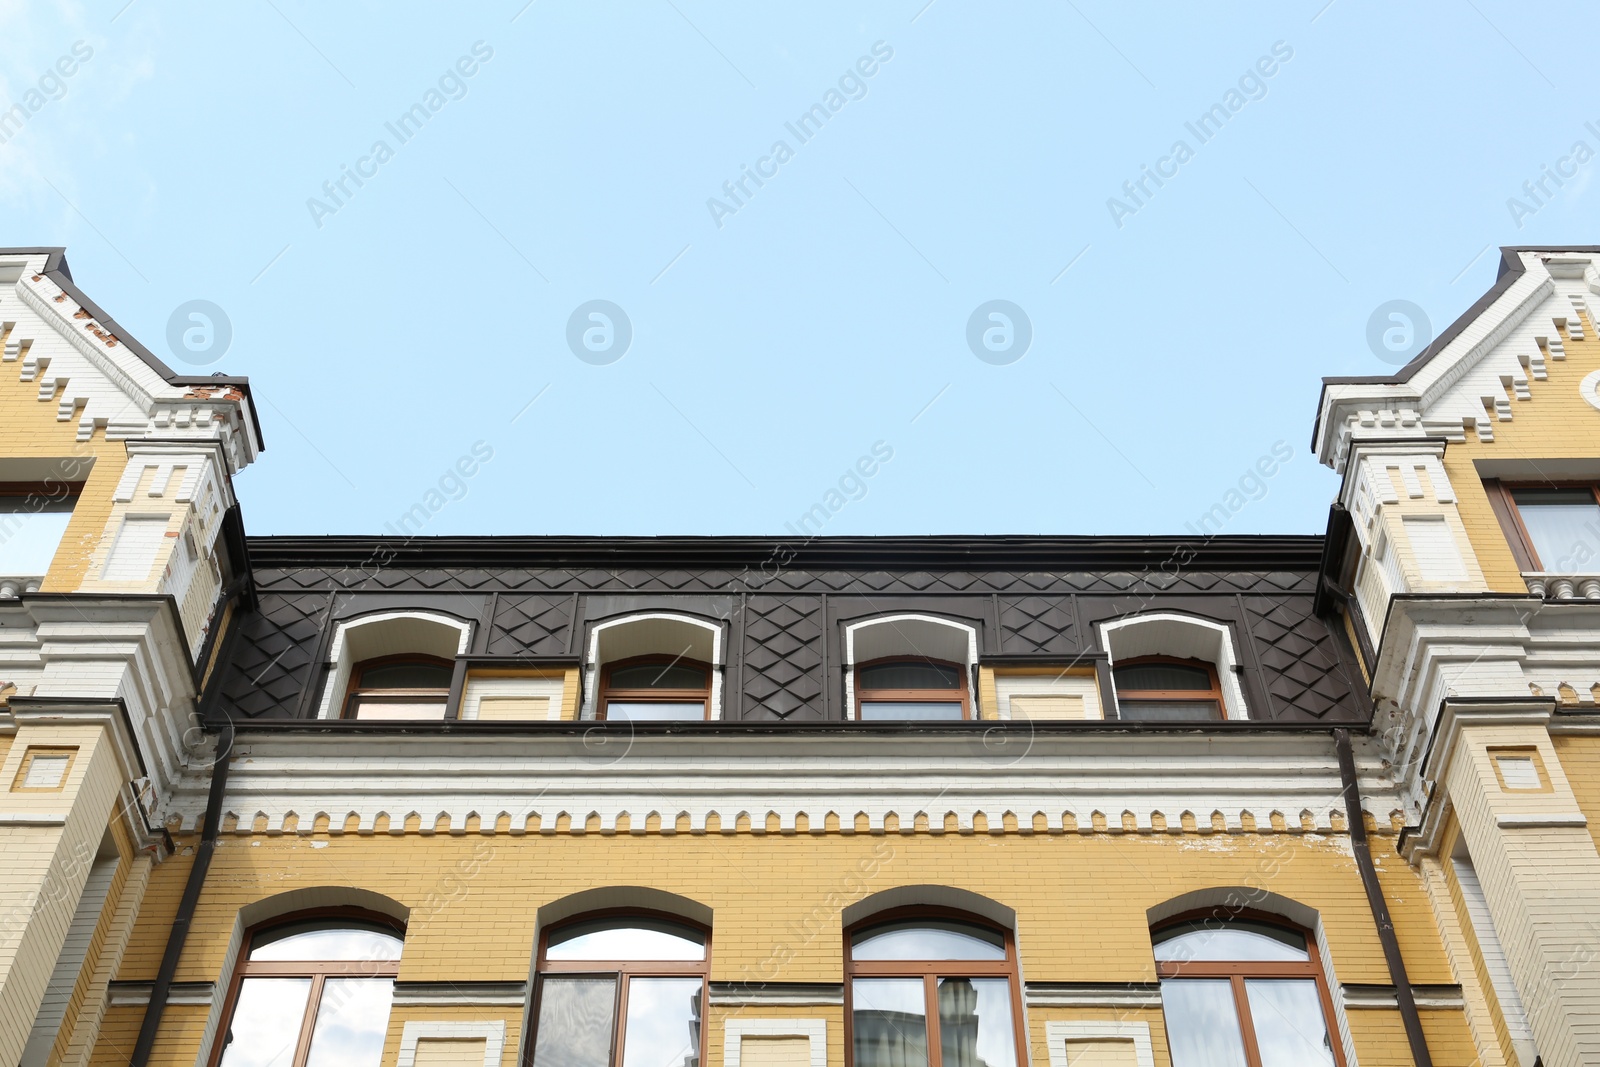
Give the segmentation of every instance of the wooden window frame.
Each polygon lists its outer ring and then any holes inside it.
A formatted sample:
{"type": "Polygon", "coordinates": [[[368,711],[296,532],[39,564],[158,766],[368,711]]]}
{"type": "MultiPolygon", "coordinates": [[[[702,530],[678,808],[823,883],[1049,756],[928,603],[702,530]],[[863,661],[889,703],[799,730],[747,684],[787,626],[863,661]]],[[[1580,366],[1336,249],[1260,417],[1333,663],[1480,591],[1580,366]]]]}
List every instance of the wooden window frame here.
{"type": "Polygon", "coordinates": [[[961,663],[914,655],[892,655],[855,664],[854,713],[855,721],[862,721],[863,705],[867,703],[885,703],[902,702],[960,704],[962,721],[973,719],[967,666],[961,663]],[[896,663],[929,664],[953,668],[957,671],[959,682],[957,689],[868,689],[863,686],[860,672],[865,668],[896,663]]]}
{"type": "Polygon", "coordinates": [[[602,666],[597,719],[606,720],[609,704],[614,700],[619,703],[701,703],[703,708],[702,719],[707,721],[711,715],[711,692],[714,667],[707,663],[680,655],[648,654],[610,662],[602,666]],[[617,668],[652,665],[696,667],[704,672],[705,684],[701,689],[666,689],[662,688],[616,689],[611,686],[611,676],[617,668]]]}
{"type": "Polygon", "coordinates": [[[1333,1001],[1313,932],[1275,915],[1247,910],[1231,911],[1226,919],[1218,918],[1214,908],[1188,912],[1168,919],[1152,929],[1152,948],[1156,936],[1170,929],[1198,921],[1210,922],[1221,928],[1234,919],[1243,919],[1300,935],[1304,938],[1308,959],[1304,961],[1156,961],[1158,979],[1229,979],[1248,1067],[1261,1067],[1261,1060],[1245,983],[1249,978],[1309,978],[1315,981],[1325,1029],[1336,1067],[1347,1067],[1333,1001]]]}
{"type": "Polygon", "coordinates": [[[1028,1067],[1029,1057],[1016,944],[1012,929],[962,911],[928,906],[911,906],[883,911],[844,930],[844,1050],[846,1067],[854,1067],[854,1020],[853,985],[855,978],[923,978],[924,984],[929,1067],[942,1067],[942,1046],[938,1014],[938,981],[942,978],[1004,978],[1008,981],[1017,1067],[1028,1067]],[[1002,935],[1005,960],[926,960],[856,961],[853,953],[855,936],[880,926],[920,920],[958,923],[1002,935]]]}
{"type": "Polygon", "coordinates": [[[616,985],[610,1055],[610,1067],[620,1067],[623,1061],[629,987],[632,978],[701,977],[701,1002],[699,1064],[705,1067],[707,1060],[709,1021],[709,977],[712,948],[712,929],[677,915],[644,909],[622,908],[591,912],[561,921],[540,934],[535,971],[536,979],[528,1032],[524,1044],[523,1067],[531,1067],[536,1046],[544,979],[547,974],[572,976],[615,977],[616,985]],[[550,937],[574,926],[610,923],[624,927],[631,921],[665,923],[701,934],[704,951],[700,961],[584,960],[552,961],[547,958],[550,937]]]}
{"type": "Polygon", "coordinates": [[[428,653],[402,653],[363,660],[351,667],[350,679],[342,706],[341,718],[355,719],[355,704],[359,697],[380,694],[402,698],[412,698],[417,699],[439,697],[441,706],[447,710],[450,690],[449,686],[404,689],[388,688],[362,688],[361,683],[363,676],[369,669],[404,663],[414,663],[443,668],[453,672],[454,662],[428,653]]]}
{"type": "Polygon", "coordinates": [[[1495,486],[1504,510],[1494,508],[1503,526],[1509,526],[1508,534],[1513,535],[1512,551],[1519,565],[1527,564],[1527,570],[1540,573],[1561,573],[1547,570],[1540,558],[1536,545],[1522,518],[1514,495],[1517,490],[1538,489],[1570,490],[1587,489],[1600,508],[1600,482],[1579,480],[1578,481],[1498,482],[1495,486]]]}
{"type": "Polygon", "coordinates": [[[1216,703],[1218,718],[1194,721],[1227,721],[1228,707],[1215,664],[1203,659],[1178,657],[1163,655],[1137,657],[1112,664],[1112,681],[1120,720],[1122,701],[1192,703],[1209,699],[1216,703]],[[1211,688],[1207,690],[1152,690],[1124,689],[1117,683],[1116,672],[1122,668],[1148,665],[1165,664],[1204,669],[1207,673],[1211,688]]]}
{"type": "Polygon", "coordinates": [[[330,977],[397,978],[400,961],[356,960],[251,961],[249,957],[257,937],[284,927],[317,920],[345,920],[353,926],[380,927],[392,933],[404,943],[406,928],[404,924],[388,916],[358,908],[332,907],[297,912],[260,923],[247,930],[230,980],[215,1044],[208,1062],[213,1067],[219,1066],[228,1046],[227,1036],[230,1031],[244,981],[251,977],[310,978],[311,982],[294,1054],[288,1067],[305,1067],[326,979],[330,977]]]}

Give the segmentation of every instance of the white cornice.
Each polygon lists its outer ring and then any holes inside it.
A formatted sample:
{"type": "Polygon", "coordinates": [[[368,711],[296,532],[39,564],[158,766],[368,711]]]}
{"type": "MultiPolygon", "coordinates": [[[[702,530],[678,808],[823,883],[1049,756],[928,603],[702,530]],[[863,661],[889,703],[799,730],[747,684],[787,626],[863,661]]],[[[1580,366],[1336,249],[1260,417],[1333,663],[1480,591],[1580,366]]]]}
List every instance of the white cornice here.
{"type": "MultiPolygon", "coordinates": [[[[952,814],[961,832],[972,832],[981,815],[990,832],[1001,832],[1009,814],[1021,832],[1032,832],[1038,815],[1049,830],[1124,832],[1125,818],[1137,832],[1181,830],[1185,812],[1206,832],[1217,814],[1227,832],[1273,829],[1274,815],[1289,833],[1342,829],[1345,809],[1334,744],[1325,733],[1291,734],[1014,737],[1003,758],[986,749],[983,735],[967,738],[839,735],[777,738],[642,736],[598,747],[591,736],[250,734],[237,737],[223,811],[247,834],[264,818],[266,831],[311,833],[322,814],[338,834],[353,813],[366,834],[383,822],[396,834],[414,813],[427,834],[446,816],[452,833],[464,833],[471,818],[487,833],[506,815],[511,833],[555,831],[558,821],[570,820],[570,832],[614,832],[625,815],[629,832],[644,832],[647,818],[659,817],[666,833],[685,815],[691,832],[703,832],[713,819],[728,833],[743,815],[761,833],[774,815],[781,832],[795,832],[803,817],[810,832],[821,832],[830,813],[848,833],[862,814],[876,833],[894,824],[909,832],[920,816],[938,833],[952,814]]],[[[1379,826],[1386,827],[1398,803],[1375,746],[1360,740],[1363,802],[1379,826]]],[[[205,780],[186,781],[173,810],[191,830],[203,815],[205,780]]]]}

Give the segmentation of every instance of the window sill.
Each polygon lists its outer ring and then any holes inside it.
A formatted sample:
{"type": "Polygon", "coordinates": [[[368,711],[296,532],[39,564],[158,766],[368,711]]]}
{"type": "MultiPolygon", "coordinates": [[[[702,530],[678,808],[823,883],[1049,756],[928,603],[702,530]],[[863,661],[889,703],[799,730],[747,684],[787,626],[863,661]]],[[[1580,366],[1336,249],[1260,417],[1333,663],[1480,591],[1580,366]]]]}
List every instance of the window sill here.
{"type": "Polygon", "coordinates": [[[1561,575],[1541,572],[1524,572],[1522,576],[1530,593],[1548,600],[1600,600],[1600,574],[1561,575]]]}

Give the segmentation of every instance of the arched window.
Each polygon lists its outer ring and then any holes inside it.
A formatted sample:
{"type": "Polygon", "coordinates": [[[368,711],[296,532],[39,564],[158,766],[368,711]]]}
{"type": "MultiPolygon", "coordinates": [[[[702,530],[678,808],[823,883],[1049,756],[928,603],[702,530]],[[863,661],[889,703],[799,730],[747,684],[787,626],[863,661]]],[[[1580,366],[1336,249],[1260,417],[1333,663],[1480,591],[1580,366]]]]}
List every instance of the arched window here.
{"type": "Polygon", "coordinates": [[[1344,1067],[1343,1053],[1334,1041],[1333,1008],[1313,939],[1304,930],[1264,917],[1244,914],[1225,920],[1204,916],[1182,918],[1154,932],[1153,942],[1173,1067],[1344,1067]]]}
{"type": "Polygon", "coordinates": [[[970,717],[965,670],[960,664],[915,657],[893,657],[859,665],[856,669],[857,718],[863,720],[957,720],[970,717]]]}
{"type": "Polygon", "coordinates": [[[852,1067],[1013,1067],[1027,1060],[1022,1046],[1015,946],[1007,931],[955,915],[922,908],[879,916],[851,932],[847,940],[847,1016],[852,1067]]]}
{"type": "Polygon", "coordinates": [[[297,917],[252,931],[234,977],[224,1015],[226,1022],[215,1063],[220,1067],[378,1067],[381,1061],[393,990],[403,944],[403,929],[386,918],[346,912],[297,917]]]}
{"type": "Polygon", "coordinates": [[[704,1027],[710,934],[680,921],[643,913],[584,919],[565,924],[544,935],[539,954],[532,1067],[697,1067],[704,1062],[704,1027]]]}
{"type": "Polygon", "coordinates": [[[430,655],[412,654],[378,657],[355,664],[351,672],[351,682],[345,704],[344,717],[353,719],[390,720],[442,719],[445,714],[453,668],[451,661],[430,655]]]}
{"type": "Polygon", "coordinates": [[[1116,664],[1113,670],[1119,715],[1123,719],[1176,721],[1224,719],[1224,698],[1215,667],[1211,663],[1197,659],[1182,659],[1166,656],[1148,656],[1116,664]]]}
{"type": "Polygon", "coordinates": [[[605,720],[666,721],[709,718],[712,668],[702,662],[664,655],[645,655],[607,664],[603,670],[598,717],[605,720]]]}

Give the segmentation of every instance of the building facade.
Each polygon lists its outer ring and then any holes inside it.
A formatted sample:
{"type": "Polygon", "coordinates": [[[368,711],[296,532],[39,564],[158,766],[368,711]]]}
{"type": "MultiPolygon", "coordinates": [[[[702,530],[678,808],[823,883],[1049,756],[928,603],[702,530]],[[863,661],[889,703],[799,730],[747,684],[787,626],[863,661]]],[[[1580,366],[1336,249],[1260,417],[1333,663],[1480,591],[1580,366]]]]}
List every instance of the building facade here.
{"type": "Polygon", "coordinates": [[[1600,289],[1600,248],[1506,249],[1497,284],[1415,361],[1391,377],[1325,380],[1313,448],[1343,479],[1323,537],[438,538],[246,537],[230,481],[263,447],[248,381],[175,375],[76,288],[60,249],[0,249],[0,841],[0,1062],[33,1065],[527,1065],[538,1067],[1206,1067],[1213,1065],[1600,1064],[1600,851],[1600,454],[1600,352],[1589,302],[1600,289]]]}

